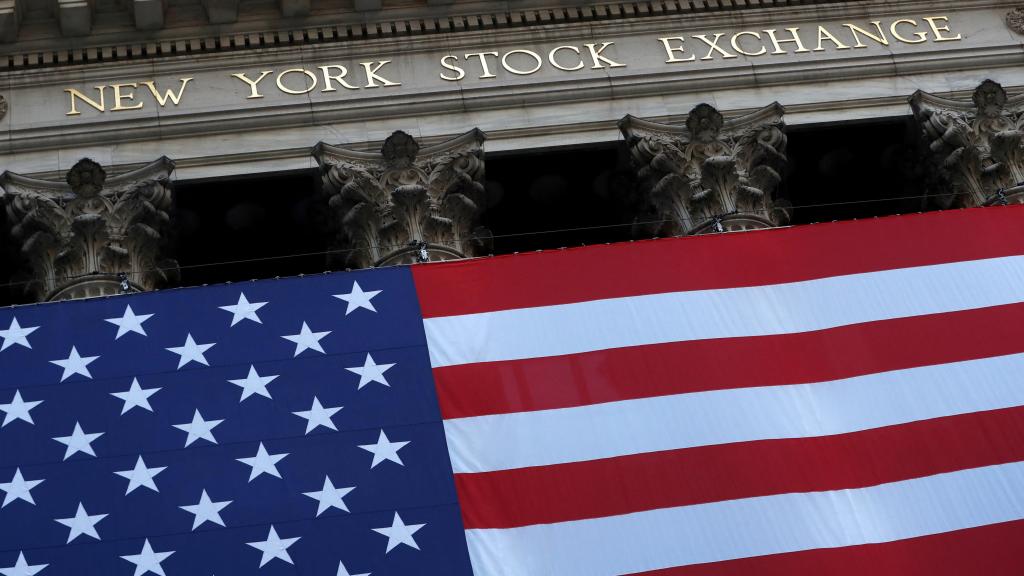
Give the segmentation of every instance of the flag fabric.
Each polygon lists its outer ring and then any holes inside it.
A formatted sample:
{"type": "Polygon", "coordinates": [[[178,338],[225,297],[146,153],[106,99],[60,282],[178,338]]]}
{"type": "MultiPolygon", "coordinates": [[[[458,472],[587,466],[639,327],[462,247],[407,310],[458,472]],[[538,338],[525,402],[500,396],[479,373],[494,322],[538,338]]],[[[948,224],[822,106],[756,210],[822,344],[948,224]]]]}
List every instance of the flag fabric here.
{"type": "Polygon", "coordinates": [[[259,574],[376,576],[831,575],[1020,575],[1024,561],[1024,207],[1001,207],[632,243],[0,309],[0,575],[190,576],[259,574]]]}
{"type": "Polygon", "coordinates": [[[1020,575],[1024,568],[1024,206],[939,213],[579,249],[414,268],[426,334],[473,567],[479,575],[528,576],[681,575],[1020,575]]]}
{"type": "Polygon", "coordinates": [[[0,309],[0,576],[159,575],[167,576],[471,574],[410,270],[395,268],[165,291],[164,292],[0,309]]]}

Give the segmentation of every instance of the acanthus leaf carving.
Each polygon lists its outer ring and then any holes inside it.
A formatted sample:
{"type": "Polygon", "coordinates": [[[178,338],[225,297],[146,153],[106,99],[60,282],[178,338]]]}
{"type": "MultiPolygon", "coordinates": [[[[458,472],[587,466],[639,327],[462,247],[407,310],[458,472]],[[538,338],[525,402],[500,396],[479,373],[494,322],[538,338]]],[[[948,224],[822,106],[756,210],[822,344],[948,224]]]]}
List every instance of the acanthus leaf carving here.
{"type": "Polygon", "coordinates": [[[783,108],[776,103],[748,115],[728,120],[712,106],[701,103],[690,112],[684,126],[666,125],[626,116],[619,124],[631,153],[642,192],[648,205],[646,231],[674,235],[770,227],[788,223],[788,210],[776,206],[775,193],[786,165],[783,108]]]}
{"type": "Polygon", "coordinates": [[[938,179],[942,188],[932,195],[935,205],[945,208],[1024,202],[1024,95],[1009,97],[1001,85],[991,80],[986,80],[977,87],[969,101],[948,99],[919,91],[911,97],[910,103],[931,160],[938,170],[938,179]]]}
{"type": "Polygon", "coordinates": [[[337,230],[337,243],[347,248],[346,264],[354,268],[419,261],[422,247],[430,259],[451,259],[479,254],[488,247],[490,234],[479,227],[484,189],[483,132],[473,130],[450,141],[421,149],[416,139],[399,130],[386,139],[379,155],[321,144],[314,151],[322,172],[324,188],[337,230]]]}
{"type": "Polygon", "coordinates": [[[99,164],[89,159],[80,160],[68,173],[64,182],[38,180],[7,172],[0,176],[0,182],[13,237],[21,243],[21,251],[32,271],[28,288],[38,300],[54,300],[112,294],[122,292],[119,274],[125,274],[132,290],[151,290],[166,280],[169,271],[177,268],[176,262],[160,258],[161,243],[170,221],[169,213],[173,197],[167,182],[174,166],[168,158],[162,158],[146,167],[110,178],[99,164]]]}

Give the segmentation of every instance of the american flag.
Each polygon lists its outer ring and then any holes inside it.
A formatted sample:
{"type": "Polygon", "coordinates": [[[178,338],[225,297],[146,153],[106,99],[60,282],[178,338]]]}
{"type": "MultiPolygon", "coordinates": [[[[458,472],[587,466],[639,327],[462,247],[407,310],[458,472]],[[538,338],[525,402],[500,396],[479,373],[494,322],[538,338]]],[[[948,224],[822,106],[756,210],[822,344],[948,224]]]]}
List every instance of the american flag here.
{"type": "Polygon", "coordinates": [[[99,575],[228,576],[237,575],[471,575],[416,296],[407,267],[186,289],[0,310],[0,575],[99,575]]]}
{"type": "Polygon", "coordinates": [[[658,575],[1012,575],[1024,567],[1024,207],[1001,207],[617,245],[172,291],[0,310],[0,575],[69,574],[203,576],[216,574],[566,576],[658,575]]]}

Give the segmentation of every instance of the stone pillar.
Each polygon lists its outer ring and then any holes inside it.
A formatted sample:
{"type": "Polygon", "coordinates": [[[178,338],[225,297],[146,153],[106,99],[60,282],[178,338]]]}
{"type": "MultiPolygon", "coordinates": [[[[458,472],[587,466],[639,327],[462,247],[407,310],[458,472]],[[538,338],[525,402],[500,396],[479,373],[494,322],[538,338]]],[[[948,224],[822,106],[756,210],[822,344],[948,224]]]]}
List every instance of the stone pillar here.
{"type": "Polygon", "coordinates": [[[355,268],[409,263],[418,261],[457,259],[484,253],[490,246],[491,234],[478,225],[483,205],[484,183],[483,132],[474,129],[452,140],[422,149],[413,137],[399,130],[386,139],[380,153],[369,153],[320,144],[313,151],[322,172],[323,182],[339,246],[348,250],[345,265],[355,268]]]}
{"type": "Polygon", "coordinates": [[[82,159],[67,173],[66,182],[33,179],[8,172],[0,174],[0,185],[13,238],[21,244],[21,252],[30,265],[28,289],[38,301],[64,300],[154,289],[167,280],[170,274],[177,274],[177,262],[159,259],[160,244],[168,227],[172,195],[167,182],[175,164],[167,158],[162,158],[144,168],[109,178],[101,166],[90,159],[82,159]]]}
{"type": "Polygon", "coordinates": [[[1002,85],[987,79],[977,87],[971,100],[953,100],[918,91],[911,97],[910,102],[932,162],[937,169],[938,190],[933,198],[941,208],[966,207],[1013,203],[1024,203],[1024,111],[1024,94],[1009,98],[1002,85]]]}
{"type": "Polygon", "coordinates": [[[684,126],[665,125],[628,116],[618,123],[628,145],[637,173],[642,200],[647,206],[648,232],[657,235],[680,235],[766,228],[788,223],[789,215],[784,204],[773,197],[787,162],[782,106],[776,103],[748,115],[727,120],[711,105],[700,104],[690,112],[684,126]]]}

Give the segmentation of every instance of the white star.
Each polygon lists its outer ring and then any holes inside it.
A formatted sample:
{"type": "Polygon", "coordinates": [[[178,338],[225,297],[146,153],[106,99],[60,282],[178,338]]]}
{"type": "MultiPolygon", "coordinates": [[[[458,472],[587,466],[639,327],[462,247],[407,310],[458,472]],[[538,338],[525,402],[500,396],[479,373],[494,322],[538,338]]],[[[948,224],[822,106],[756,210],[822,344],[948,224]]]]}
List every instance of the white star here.
{"type": "Polygon", "coordinates": [[[338,571],[336,576],[371,576],[371,573],[354,574],[350,574],[344,565],[342,561],[339,561],[338,571]]]}
{"type": "Polygon", "coordinates": [[[121,416],[134,407],[138,407],[148,411],[154,412],[149,402],[149,398],[161,389],[159,387],[148,389],[142,389],[136,377],[134,377],[129,391],[112,393],[110,394],[124,401],[124,404],[121,411],[121,416]]]}
{"type": "Polygon", "coordinates": [[[166,469],[166,467],[158,467],[148,468],[140,454],[133,470],[117,471],[114,473],[129,480],[129,484],[125,494],[129,494],[137,488],[141,486],[147,487],[155,492],[159,492],[154,481],[154,477],[166,469]]]}
{"type": "Polygon", "coordinates": [[[16,500],[23,500],[35,506],[34,500],[31,494],[31,490],[43,482],[43,479],[37,480],[26,481],[22,475],[19,468],[17,468],[11,481],[6,483],[0,483],[0,490],[4,491],[5,495],[1,508],[5,507],[10,503],[16,500]]]}
{"type": "Polygon", "coordinates": [[[95,457],[96,455],[90,444],[105,433],[102,432],[98,433],[85,433],[77,421],[75,427],[71,435],[63,437],[55,437],[53,439],[67,446],[63,460],[67,460],[72,455],[78,452],[82,452],[95,457]]]}
{"type": "Polygon", "coordinates": [[[329,476],[325,476],[323,487],[321,491],[307,492],[302,493],[306,496],[318,501],[318,507],[316,516],[333,507],[349,513],[349,509],[343,500],[343,498],[356,488],[354,487],[335,488],[329,476]]]}
{"type": "Polygon", "coordinates": [[[225,501],[215,502],[210,499],[205,490],[203,489],[200,500],[197,504],[193,505],[180,506],[180,508],[196,516],[195,517],[192,528],[193,531],[203,523],[209,521],[224,527],[225,524],[219,512],[234,501],[225,501]]]}
{"type": "Polygon", "coordinates": [[[196,409],[191,423],[173,425],[174,427],[187,432],[186,447],[198,439],[204,439],[214,444],[218,444],[212,433],[212,429],[222,423],[224,419],[216,420],[204,420],[198,409],[196,409]]]}
{"type": "Polygon", "coordinates": [[[91,379],[92,377],[87,367],[91,363],[96,360],[100,356],[85,357],[81,357],[73,345],[68,358],[61,360],[53,360],[49,362],[63,368],[63,373],[61,379],[62,382],[74,374],[79,374],[91,379]]]}
{"type": "Polygon", "coordinates": [[[146,332],[141,324],[155,315],[153,314],[136,315],[129,304],[122,317],[105,319],[105,321],[118,326],[118,330],[115,336],[115,340],[128,333],[132,332],[147,336],[146,332]]]}
{"type": "Polygon", "coordinates": [[[28,565],[23,553],[24,552],[19,552],[19,556],[14,566],[6,568],[0,568],[0,575],[5,576],[34,576],[48,566],[48,564],[28,565]]]}
{"type": "Polygon", "coordinates": [[[405,544],[419,551],[419,547],[412,536],[426,524],[422,524],[406,525],[396,511],[395,513],[391,527],[379,528],[373,529],[373,531],[388,537],[386,554],[401,544],[405,544]]]}
{"type": "Polygon", "coordinates": [[[215,343],[203,344],[197,344],[189,333],[184,344],[179,347],[168,347],[166,349],[180,356],[177,368],[181,368],[190,362],[194,361],[204,365],[209,366],[208,362],[205,358],[204,353],[216,344],[215,343]]]}
{"type": "Polygon", "coordinates": [[[15,420],[21,420],[34,425],[34,422],[31,417],[30,411],[44,401],[36,401],[24,402],[20,394],[20,391],[16,390],[11,402],[6,404],[0,404],[0,411],[4,412],[5,416],[0,428],[15,420]]]}
{"type": "Polygon", "coordinates": [[[282,478],[276,467],[277,463],[290,454],[286,453],[269,455],[261,441],[256,456],[247,458],[240,458],[236,460],[252,467],[249,478],[249,482],[264,473],[274,476],[278,478],[282,478]]]}
{"type": "Polygon", "coordinates": [[[264,541],[247,543],[248,545],[261,551],[262,555],[260,566],[261,568],[271,560],[276,558],[295,565],[287,551],[288,548],[302,537],[280,539],[272,524],[267,539],[264,541]]]}
{"type": "Polygon", "coordinates": [[[147,539],[146,539],[140,554],[121,556],[121,558],[136,565],[134,573],[134,576],[141,576],[149,572],[162,576],[166,576],[161,563],[174,553],[173,551],[155,553],[147,539]]]}
{"type": "Polygon", "coordinates": [[[14,316],[8,329],[4,330],[0,330],[0,338],[4,339],[0,347],[0,351],[5,350],[12,345],[17,344],[27,348],[31,349],[31,345],[28,341],[27,336],[37,330],[40,327],[21,327],[14,316]]]}
{"type": "Polygon", "coordinates": [[[382,292],[382,290],[376,290],[364,292],[358,283],[354,281],[352,289],[348,294],[335,294],[334,297],[342,300],[347,301],[346,316],[355,310],[360,308],[364,308],[373,312],[377,312],[371,302],[372,298],[382,292]]]}
{"type": "Polygon", "coordinates": [[[285,339],[294,342],[296,345],[294,356],[298,356],[302,351],[310,349],[323,353],[325,352],[319,342],[323,338],[330,333],[330,331],[318,332],[312,332],[304,321],[299,334],[281,336],[285,339]]]}
{"type": "Polygon", "coordinates": [[[279,375],[261,376],[256,372],[254,366],[250,365],[250,369],[246,378],[242,379],[228,380],[231,383],[240,386],[242,389],[241,397],[239,402],[243,401],[254,393],[268,398],[272,398],[266,387],[271,382],[276,379],[279,375]]]}
{"type": "Polygon", "coordinates": [[[237,304],[233,305],[221,306],[218,308],[232,313],[231,327],[235,325],[239,322],[246,319],[262,324],[261,320],[257,314],[258,310],[267,304],[267,302],[258,302],[250,303],[247,299],[244,293],[240,293],[237,304]]]}
{"type": "Polygon", "coordinates": [[[323,407],[315,395],[310,410],[293,412],[295,415],[307,420],[305,434],[307,434],[319,426],[323,426],[335,431],[338,430],[330,418],[344,407],[341,406],[328,408],[323,407]]]}
{"type": "Polygon", "coordinates": [[[390,441],[383,430],[381,429],[377,443],[368,445],[360,445],[359,447],[373,454],[373,459],[371,465],[371,469],[387,459],[400,465],[405,466],[398,454],[398,450],[410,443],[409,441],[395,442],[390,441]]]}
{"type": "Polygon", "coordinates": [[[96,524],[109,515],[105,514],[89,515],[86,511],[82,503],[78,503],[78,508],[74,517],[61,519],[56,519],[57,522],[70,528],[70,532],[67,541],[68,544],[80,535],[87,535],[99,540],[101,540],[95,528],[96,524]]]}
{"type": "Polygon", "coordinates": [[[368,353],[362,367],[351,367],[345,369],[360,376],[360,380],[357,389],[361,389],[368,384],[373,382],[377,382],[390,387],[383,373],[396,365],[394,363],[386,364],[376,364],[372,356],[368,353]]]}

